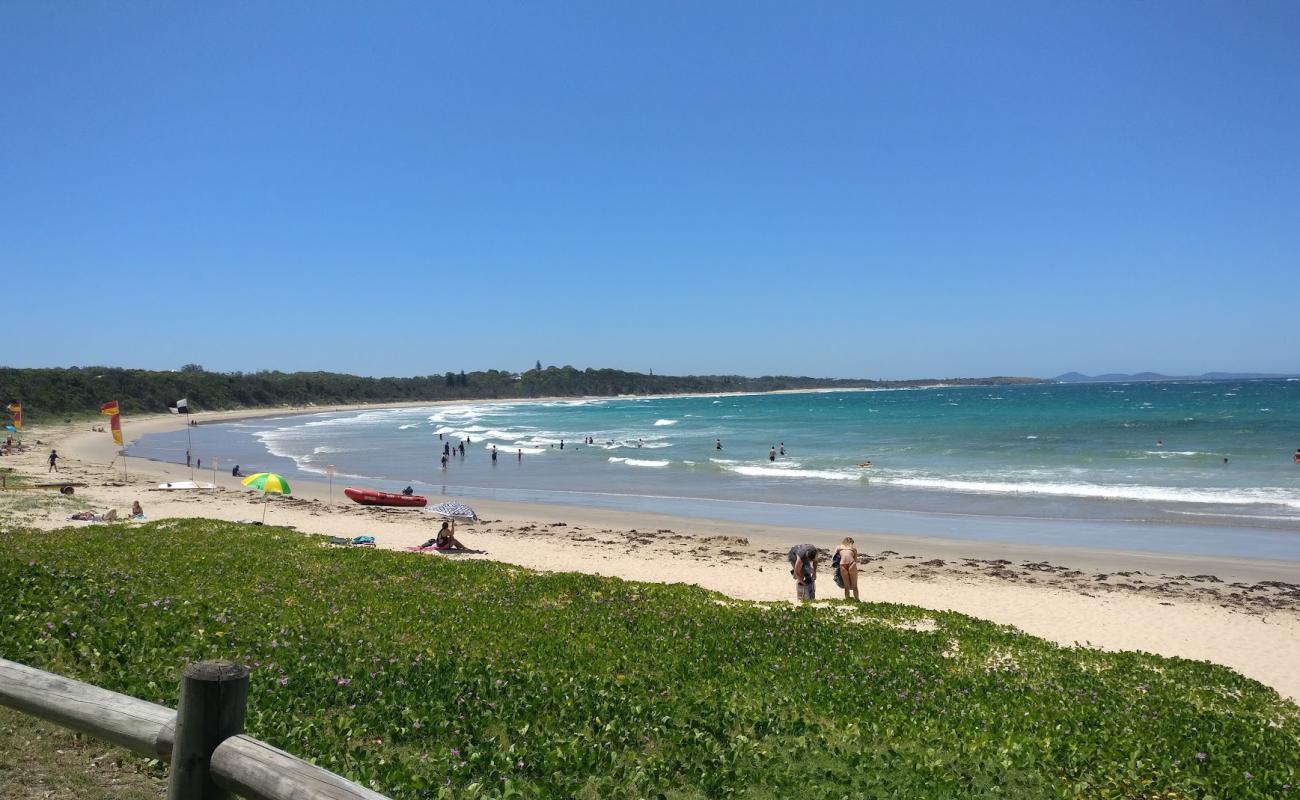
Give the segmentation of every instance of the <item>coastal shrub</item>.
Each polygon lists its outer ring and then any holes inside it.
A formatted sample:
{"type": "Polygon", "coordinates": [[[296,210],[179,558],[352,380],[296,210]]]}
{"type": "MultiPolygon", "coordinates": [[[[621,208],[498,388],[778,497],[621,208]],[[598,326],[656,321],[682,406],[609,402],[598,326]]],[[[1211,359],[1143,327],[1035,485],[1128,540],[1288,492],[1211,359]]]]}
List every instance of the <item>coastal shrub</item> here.
{"type": "Polygon", "coordinates": [[[377,378],[325,372],[210,372],[197,365],[187,365],[176,372],[112,367],[30,368],[0,367],[0,399],[21,401],[28,423],[48,422],[67,416],[97,416],[101,402],[117,398],[124,413],[154,412],[165,413],[169,405],[184,396],[194,412],[237,408],[447,400],[527,398],[549,396],[614,396],[622,394],[682,394],[739,391],[755,392],[802,388],[898,388],[945,384],[1010,384],[1046,382],[1030,378],[1000,377],[889,381],[781,376],[665,376],[615,370],[550,366],[518,373],[493,369],[456,374],[377,378]]]}
{"type": "Polygon", "coordinates": [[[140,526],[99,526],[51,533],[0,531],[0,655],[165,705],[175,704],[179,671],[187,662],[218,657],[245,662],[253,669],[247,729],[255,736],[396,798],[523,797],[1275,798],[1300,795],[1300,710],[1270,689],[1224,668],[1180,659],[1066,648],[967,616],[896,605],[835,602],[816,607],[734,601],[692,586],[639,583],[572,573],[539,573],[491,562],[328,546],[321,537],[209,520],[167,520],[140,526]]]}

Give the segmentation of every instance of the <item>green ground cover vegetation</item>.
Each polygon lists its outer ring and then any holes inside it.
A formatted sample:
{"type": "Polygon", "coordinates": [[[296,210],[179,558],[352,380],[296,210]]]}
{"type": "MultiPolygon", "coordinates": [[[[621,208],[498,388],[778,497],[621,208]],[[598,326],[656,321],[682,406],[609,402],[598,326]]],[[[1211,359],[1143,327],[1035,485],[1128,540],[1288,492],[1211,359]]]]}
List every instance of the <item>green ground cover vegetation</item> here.
{"type": "Polygon", "coordinates": [[[0,655],[166,705],[174,705],[180,667],[196,659],[231,658],[252,666],[249,733],[396,798],[519,797],[1272,798],[1300,795],[1300,709],[1258,683],[1206,662],[1063,648],[1004,627],[957,615],[895,605],[834,603],[821,607],[736,602],[692,586],[637,583],[580,574],[540,574],[502,564],[387,551],[338,548],[287,530],[201,520],[166,520],[140,526],[108,525],[55,532],[0,530],[0,655]]]}

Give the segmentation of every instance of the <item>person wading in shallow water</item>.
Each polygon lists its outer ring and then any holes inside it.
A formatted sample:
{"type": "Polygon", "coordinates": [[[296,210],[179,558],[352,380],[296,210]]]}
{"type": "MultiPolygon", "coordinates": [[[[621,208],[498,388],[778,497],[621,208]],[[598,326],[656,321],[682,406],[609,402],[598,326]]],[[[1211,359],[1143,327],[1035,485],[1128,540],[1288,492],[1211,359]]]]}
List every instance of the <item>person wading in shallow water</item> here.
{"type": "Polygon", "coordinates": [[[797,599],[803,601],[816,599],[815,584],[817,573],[818,550],[813,544],[799,544],[789,550],[788,559],[791,565],[791,573],[796,583],[796,591],[797,599]]]}

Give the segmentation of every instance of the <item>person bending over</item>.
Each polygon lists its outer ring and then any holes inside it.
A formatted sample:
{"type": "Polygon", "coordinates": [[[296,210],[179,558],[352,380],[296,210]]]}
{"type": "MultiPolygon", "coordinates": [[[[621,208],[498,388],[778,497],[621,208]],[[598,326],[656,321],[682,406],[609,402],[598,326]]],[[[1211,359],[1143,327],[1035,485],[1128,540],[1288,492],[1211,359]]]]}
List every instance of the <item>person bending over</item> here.
{"type": "Polygon", "coordinates": [[[815,584],[817,573],[818,550],[813,544],[801,544],[791,548],[788,554],[788,559],[791,565],[791,573],[796,583],[796,589],[797,599],[802,601],[815,599],[815,584]]]}

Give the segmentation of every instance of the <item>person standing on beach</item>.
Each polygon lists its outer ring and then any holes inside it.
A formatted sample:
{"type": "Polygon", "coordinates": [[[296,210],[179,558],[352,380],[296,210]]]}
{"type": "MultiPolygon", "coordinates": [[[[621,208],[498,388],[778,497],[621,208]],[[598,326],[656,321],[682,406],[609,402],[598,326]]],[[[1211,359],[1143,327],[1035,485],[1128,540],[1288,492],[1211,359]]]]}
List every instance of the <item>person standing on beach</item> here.
{"type": "Polygon", "coordinates": [[[491,451],[491,460],[494,465],[497,462],[498,456],[497,448],[493,444],[491,451]]]}
{"type": "Polygon", "coordinates": [[[465,452],[465,442],[466,441],[462,440],[458,447],[460,456],[464,458],[465,452]]]}
{"type": "Polygon", "coordinates": [[[448,467],[449,456],[445,451],[441,456],[440,460],[441,462],[441,468],[445,471],[448,467]]]}
{"type": "Polygon", "coordinates": [[[58,472],[57,461],[59,457],[56,451],[52,449],[48,457],[48,461],[49,467],[46,472],[58,472]]]}
{"type": "Polygon", "coordinates": [[[851,591],[853,600],[860,600],[858,588],[858,553],[853,538],[845,537],[835,552],[839,559],[838,569],[845,595],[845,599],[849,599],[851,591]]]}
{"type": "Polygon", "coordinates": [[[796,591],[797,599],[801,601],[814,600],[816,596],[815,589],[815,584],[817,573],[818,550],[814,545],[804,543],[791,548],[788,554],[788,560],[791,565],[791,573],[796,583],[796,591]]]}
{"type": "Polygon", "coordinates": [[[522,449],[518,449],[517,453],[517,457],[519,462],[522,462],[522,449]]]}
{"type": "Polygon", "coordinates": [[[186,454],[186,464],[187,468],[191,466],[191,451],[187,449],[186,454]]]}

